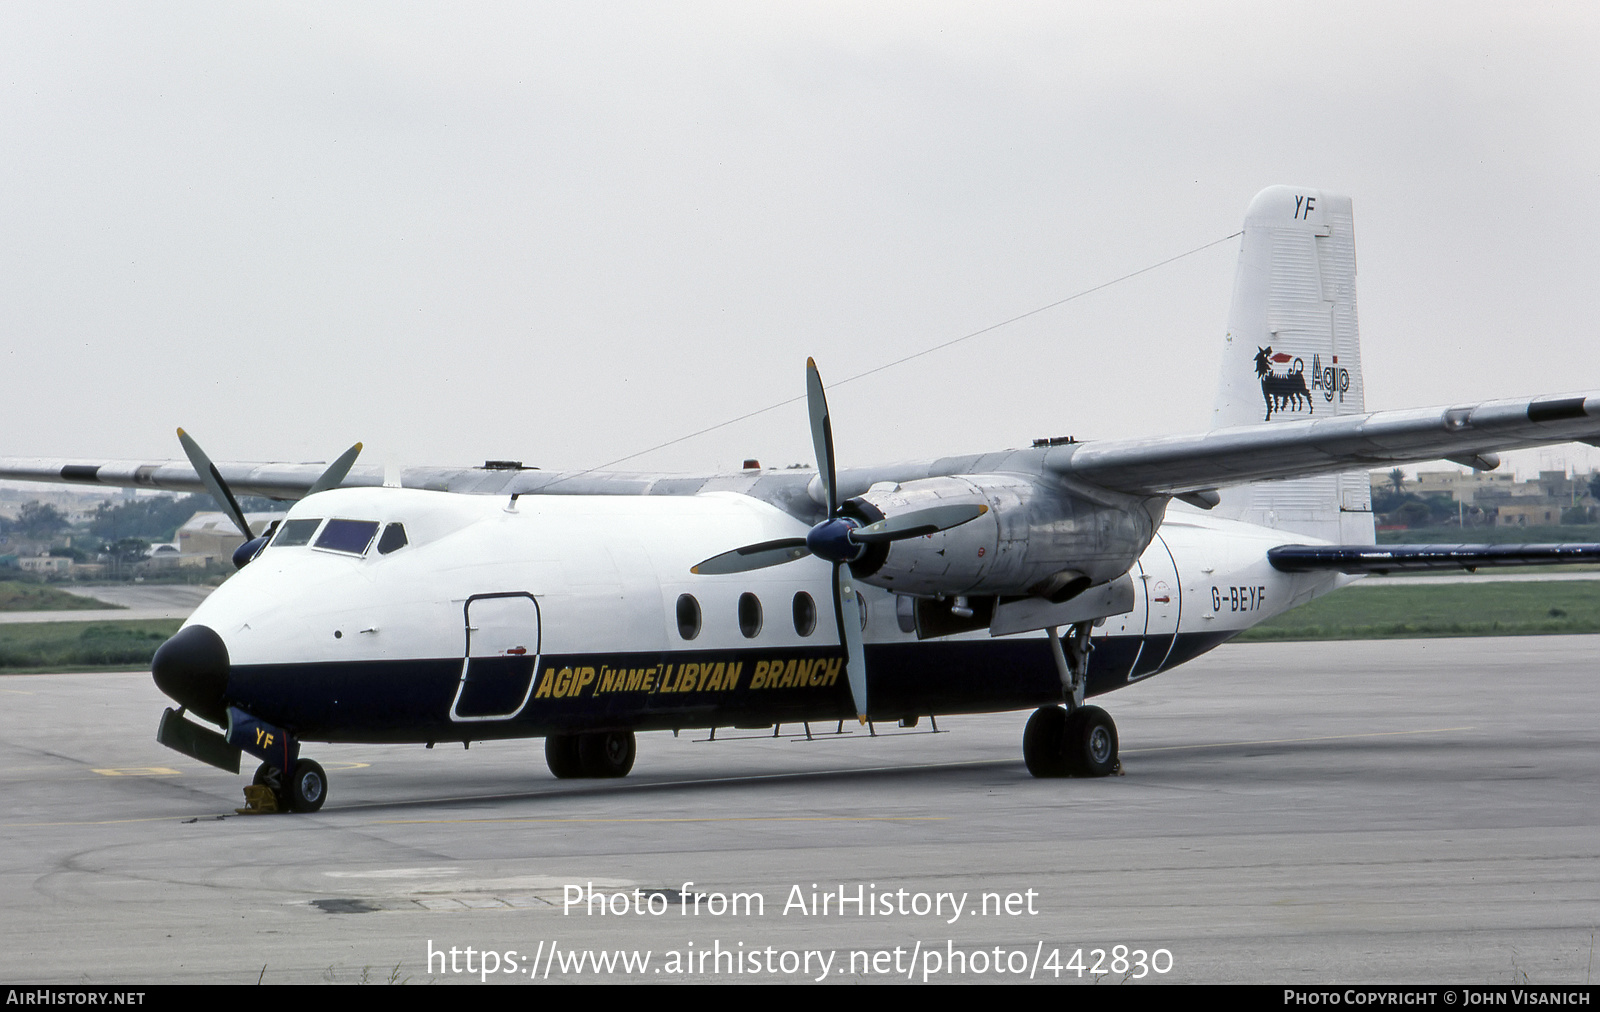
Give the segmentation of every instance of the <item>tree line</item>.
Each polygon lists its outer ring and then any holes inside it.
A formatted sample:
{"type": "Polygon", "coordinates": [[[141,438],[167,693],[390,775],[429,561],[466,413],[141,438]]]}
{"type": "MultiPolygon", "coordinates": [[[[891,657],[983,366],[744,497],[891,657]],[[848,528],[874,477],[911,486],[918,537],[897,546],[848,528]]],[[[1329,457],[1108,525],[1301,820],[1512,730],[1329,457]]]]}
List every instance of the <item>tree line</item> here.
{"type": "MultiPolygon", "coordinates": [[[[196,513],[220,510],[209,494],[191,494],[179,497],[165,495],[102,501],[86,524],[75,527],[55,505],[36,501],[23,504],[15,519],[0,517],[0,533],[13,539],[47,543],[63,539],[69,534],[84,535],[109,547],[123,543],[124,554],[131,554],[132,546],[125,543],[138,541],[148,545],[173,541],[179,528],[196,513]]],[[[248,512],[266,512],[286,509],[288,504],[246,496],[240,504],[248,512]]]]}

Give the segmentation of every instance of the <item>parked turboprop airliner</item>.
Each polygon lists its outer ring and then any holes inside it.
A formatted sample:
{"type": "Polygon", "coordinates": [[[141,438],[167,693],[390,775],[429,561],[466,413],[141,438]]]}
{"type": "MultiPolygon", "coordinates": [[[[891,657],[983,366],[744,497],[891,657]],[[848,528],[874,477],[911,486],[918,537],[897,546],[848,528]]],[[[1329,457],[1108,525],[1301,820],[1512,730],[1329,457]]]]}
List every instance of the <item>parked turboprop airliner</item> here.
{"type": "Polygon", "coordinates": [[[1264,620],[1372,571],[1596,560],[1600,546],[1374,546],[1367,469],[1441,458],[1492,469],[1496,451],[1600,437],[1600,393],[1366,413],[1360,367],[1351,200],[1306,188],[1271,187],[1248,208],[1212,429],[1191,436],[1087,442],[1044,438],[1023,449],[840,471],[821,376],[808,362],[807,387],[817,472],[752,470],[713,477],[544,472],[501,461],[470,469],[410,468],[386,486],[379,469],[353,466],[359,444],[331,466],[215,464],[180,430],[189,463],[0,460],[0,477],[212,492],[252,539],[234,492],[299,500],[268,535],[249,540],[235,560],[242,568],[203,603],[153,660],[155,683],[181,706],[163,715],[158,740],[186,754],[237,773],[242,751],[262,760],[255,777],[292,810],[316,811],[328,795],[323,768],[299,754],[302,741],[428,743],[543,736],[548,766],[557,777],[622,777],[634,764],[636,732],[843,720],[906,721],[954,713],[1034,709],[1023,736],[1024,760],[1035,776],[1106,775],[1119,765],[1116,725],[1085,698],[1124,687],[1185,662],[1264,620]]]}

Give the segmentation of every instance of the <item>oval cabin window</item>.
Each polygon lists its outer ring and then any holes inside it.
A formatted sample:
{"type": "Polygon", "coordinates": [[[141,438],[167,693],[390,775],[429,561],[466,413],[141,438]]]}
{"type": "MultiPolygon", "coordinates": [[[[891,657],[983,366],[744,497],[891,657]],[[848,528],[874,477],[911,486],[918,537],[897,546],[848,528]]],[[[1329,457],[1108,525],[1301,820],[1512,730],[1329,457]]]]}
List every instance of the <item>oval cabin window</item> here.
{"type": "Polygon", "coordinates": [[[701,610],[697,601],[692,595],[684,594],[677,599],[676,610],[676,619],[679,633],[681,638],[686,641],[694,640],[699,634],[701,627],[701,610]]]}
{"type": "Polygon", "coordinates": [[[793,613],[794,627],[797,634],[803,637],[809,637],[815,630],[817,622],[817,612],[815,602],[807,592],[802,591],[796,593],[793,600],[793,613]]]}
{"type": "Polygon", "coordinates": [[[761,631],[763,622],[762,609],[760,602],[755,594],[747,592],[740,596],[738,604],[738,615],[740,631],[747,638],[755,638],[761,631]]]}

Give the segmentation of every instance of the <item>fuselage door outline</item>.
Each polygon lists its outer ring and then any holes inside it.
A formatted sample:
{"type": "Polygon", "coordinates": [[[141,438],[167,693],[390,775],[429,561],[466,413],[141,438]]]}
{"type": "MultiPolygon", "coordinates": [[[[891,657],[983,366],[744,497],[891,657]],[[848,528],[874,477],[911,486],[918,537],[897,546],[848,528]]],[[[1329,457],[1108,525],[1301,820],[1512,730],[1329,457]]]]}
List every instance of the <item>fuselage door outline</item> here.
{"type": "Polygon", "coordinates": [[[1181,614],[1181,591],[1176,560],[1158,531],[1149,548],[1142,556],[1138,565],[1145,596],[1145,627],[1140,650],[1127,678],[1130,683],[1157,673],[1163,668],[1174,647],[1181,614]]]}
{"type": "Polygon", "coordinates": [[[464,603],[465,644],[461,675],[450,712],[452,722],[477,722],[513,719],[521,713],[531,698],[541,650],[541,617],[539,603],[533,593],[518,591],[470,595],[464,603]],[[474,627],[474,604],[478,605],[478,625],[474,627]],[[515,705],[501,713],[499,709],[515,701],[515,705]]]}

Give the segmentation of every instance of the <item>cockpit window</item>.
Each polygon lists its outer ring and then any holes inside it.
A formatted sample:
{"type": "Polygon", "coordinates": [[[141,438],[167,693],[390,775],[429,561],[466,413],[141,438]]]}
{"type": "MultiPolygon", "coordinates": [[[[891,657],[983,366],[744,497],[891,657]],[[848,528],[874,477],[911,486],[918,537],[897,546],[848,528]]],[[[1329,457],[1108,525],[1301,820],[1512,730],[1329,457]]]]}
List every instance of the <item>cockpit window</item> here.
{"type": "Polygon", "coordinates": [[[316,548],[348,553],[356,555],[363,555],[371,544],[379,526],[378,521],[371,521],[340,519],[333,519],[328,522],[315,543],[316,548]]]}
{"type": "Polygon", "coordinates": [[[378,544],[379,554],[386,555],[405,547],[408,542],[403,523],[391,523],[386,526],[378,544]]]}
{"type": "Polygon", "coordinates": [[[291,547],[308,545],[322,521],[322,519],[299,519],[289,520],[283,523],[271,544],[275,547],[291,547]]]}

